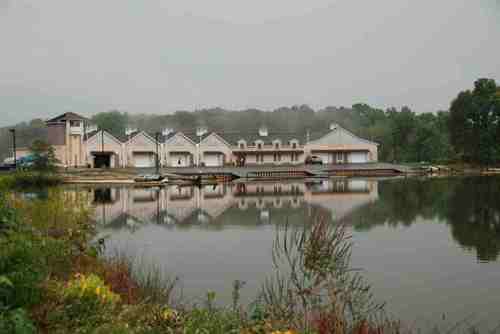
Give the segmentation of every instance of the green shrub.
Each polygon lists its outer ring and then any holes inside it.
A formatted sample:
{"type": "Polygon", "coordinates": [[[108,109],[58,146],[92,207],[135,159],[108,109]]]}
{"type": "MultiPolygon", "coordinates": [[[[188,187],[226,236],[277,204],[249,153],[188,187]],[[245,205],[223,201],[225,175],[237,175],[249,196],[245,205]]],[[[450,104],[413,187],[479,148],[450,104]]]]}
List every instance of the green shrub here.
{"type": "Polygon", "coordinates": [[[1,191],[1,187],[0,190],[0,237],[4,234],[9,230],[15,227],[15,211],[7,205],[7,202],[3,193],[1,191]]]}
{"type": "Polygon", "coordinates": [[[91,219],[92,211],[86,193],[80,193],[69,191],[59,188],[52,188],[48,190],[48,195],[47,199],[42,199],[26,200],[16,195],[11,201],[12,205],[17,211],[20,222],[37,230],[43,235],[47,235],[64,241],[68,241],[72,246],[82,251],[87,248],[90,240],[94,235],[94,225],[89,223],[91,219]]]}
{"type": "Polygon", "coordinates": [[[39,172],[31,171],[18,171],[13,174],[3,177],[2,182],[3,186],[9,188],[37,188],[58,185],[62,183],[62,178],[55,174],[39,172]]]}
{"type": "Polygon", "coordinates": [[[15,232],[11,234],[8,239],[4,238],[0,240],[0,249],[2,249],[0,256],[0,274],[9,280],[13,284],[10,289],[5,289],[0,290],[0,303],[10,308],[22,307],[39,303],[41,294],[40,284],[47,274],[47,269],[42,258],[40,256],[40,247],[32,237],[15,232]]]}
{"type": "Polygon", "coordinates": [[[25,309],[21,308],[8,311],[0,311],[0,333],[23,334],[28,334],[37,333],[36,329],[28,315],[25,309]]]}
{"type": "Polygon", "coordinates": [[[113,323],[115,314],[120,301],[120,297],[111,291],[109,287],[105,285],[102,279],[97,276],[92,274],[87,276],[79,274],[72,280],[65,284],[57,283],[52,287],[52,298],[56,299],[56,305],[48,316],[48,322],[52,332],[64,332],[75,331],[81,333],[92,333],[97,328],[107,323],[113,323]]]}
{"type": "Polygon", "coordinates": [[[222,310],[206,309],[196,308],[189,312],[184,323],[184,329],[183,333],[187,334],[208,333],[219,334],[240,333],[241,322],[234,312],[222,310]]]}

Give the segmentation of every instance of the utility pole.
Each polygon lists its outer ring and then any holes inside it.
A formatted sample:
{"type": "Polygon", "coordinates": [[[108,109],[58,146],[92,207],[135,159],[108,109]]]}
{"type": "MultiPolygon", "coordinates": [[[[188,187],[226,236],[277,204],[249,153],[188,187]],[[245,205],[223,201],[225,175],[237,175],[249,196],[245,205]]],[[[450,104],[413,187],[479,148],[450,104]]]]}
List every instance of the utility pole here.
{"type": "Polygon", "coordinates": [[[200,148],[201,144],[201,135],[197,136],[199,137],[198,144],[198,153],[197,151],[198,156],[198,160],[197,162],[199,168],[201,165],[201,146],[200,148]]]}
{"type": "Polygon", "coordinates": [[[13,129],[8,130],[12,133],[12,139],[13,151],[14,165],[14,169],[17,170],[17,161],[16,144],[16,131],[17,130],[13,129]]]}
{"type": "Polygon", "coordinates": [[[156,174],[158,175],[160,174],[159,169],[159,137],[160,133],[158,132],[155,133],[156,147],[156,174]]]}
{"type": "MultiPolygon", "coordinates": [[[[102,163],[104,155],[104,129],[101,129],[101,163],[102,163]]],[[[107,164],[104,164],[104,168],[105,166],[107,164]]]]}
{"type": "Polygon", "coordinates": [[[104,155],[104,131],[105,130],[101,129],[101,154],[104,155]]]}

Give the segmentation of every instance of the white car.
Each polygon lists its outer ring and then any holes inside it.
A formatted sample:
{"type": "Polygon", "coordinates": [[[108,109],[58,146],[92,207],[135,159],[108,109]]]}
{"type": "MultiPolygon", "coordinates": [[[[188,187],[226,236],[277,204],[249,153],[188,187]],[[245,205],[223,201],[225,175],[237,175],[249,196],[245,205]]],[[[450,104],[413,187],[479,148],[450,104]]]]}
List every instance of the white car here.
{"type": "Polygon", "coordinates": [[[3,164],[6,165],[13,165],[14,163],[14,159],[13,157],[9,157],[5,159],[4,158],[3,164]]]}

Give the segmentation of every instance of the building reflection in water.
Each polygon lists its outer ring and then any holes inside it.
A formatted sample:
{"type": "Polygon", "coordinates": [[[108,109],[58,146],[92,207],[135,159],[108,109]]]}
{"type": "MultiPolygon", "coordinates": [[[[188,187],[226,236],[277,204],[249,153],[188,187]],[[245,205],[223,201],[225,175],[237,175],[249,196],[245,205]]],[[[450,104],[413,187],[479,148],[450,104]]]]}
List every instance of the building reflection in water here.
{"type": "Polygon", "coordinates": [[[282,216],[297,210],[303,210],[306,216],[312,216],[314,211],[321,210],[335,220],[341,219],[352,211],[378,199],[377,180],[347,179],[331,179],[308,182],[287,182],[283,183],[261,182],[223,184],[205,186],[200,188],[187,186],[171,186],[160,188],[113,187],[109,188],[90,188],[89,191],[93,192],[96,220],[109,227],[120,228],[126,227],[134,229],[142,224],[151,223],[166,225],[208,224],[217,222],[221,216],[230,215],[258,223],[272,223],[275,216],[282,216]]]}

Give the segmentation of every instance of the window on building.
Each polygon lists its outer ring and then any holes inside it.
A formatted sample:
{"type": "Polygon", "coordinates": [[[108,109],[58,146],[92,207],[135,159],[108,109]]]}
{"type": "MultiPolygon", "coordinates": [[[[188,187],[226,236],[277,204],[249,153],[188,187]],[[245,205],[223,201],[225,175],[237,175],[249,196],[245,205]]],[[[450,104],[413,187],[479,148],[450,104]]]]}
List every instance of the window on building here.
{"type": "Polygon", "coordinates": [[[258,149],[262,149],[262,143],[258,143],[257,146],[258,149]]]}
{"type": "Polygon", "coordinates": [[[70,126],[73,127],[79,127],[80,125],[80,121],[75,120],[71,120],[70,122],[70,126]]]}
{"type": "Polygon", "coordinates": [[[295,142],[292,143],[292,148],[295,149],[297,148],[297,143],[295,142]]]}
{"type": "Polygon", "coordinates": [[[244,148],[244,143],[240,143],[239,145],[240,149],[244,149],[245,147],[244,148]]]}
{"type": "Polygon", "coordinates": [[[279,149],[279,144],[277,141],[274,146],[276,148],[274,149],[279,149]]]}

